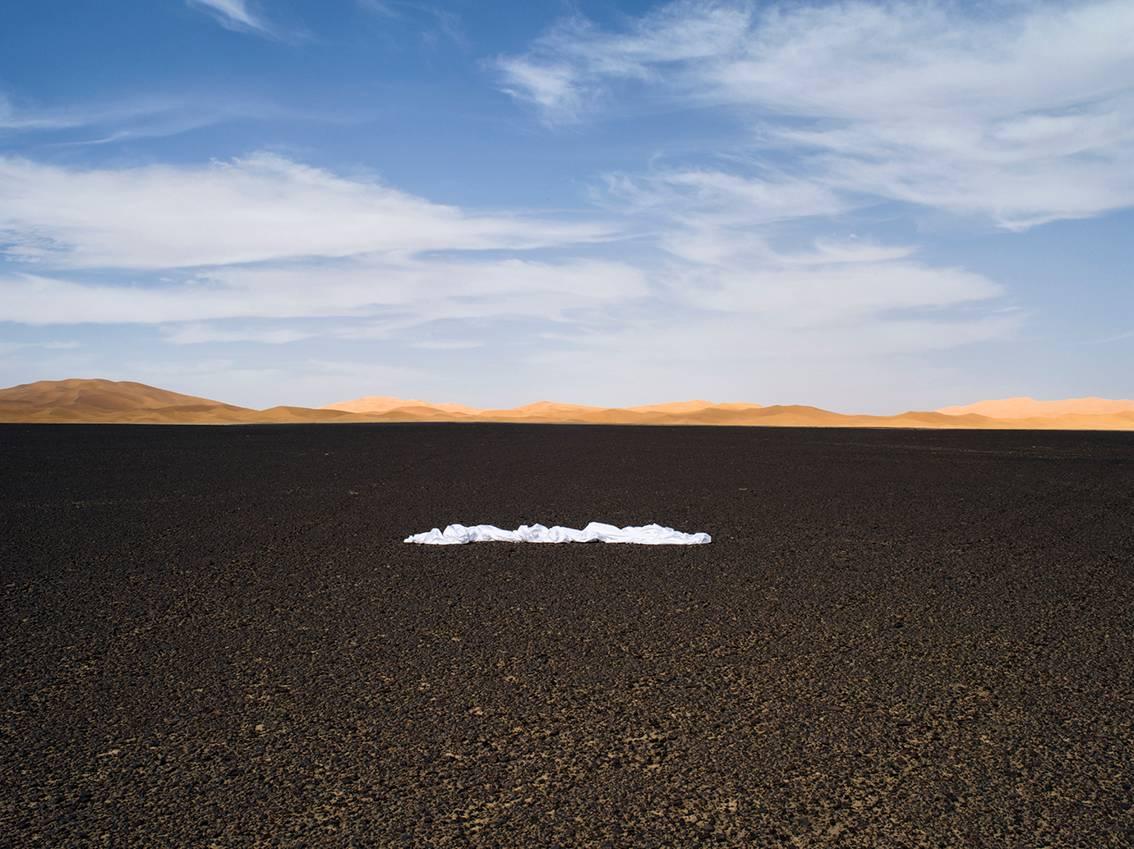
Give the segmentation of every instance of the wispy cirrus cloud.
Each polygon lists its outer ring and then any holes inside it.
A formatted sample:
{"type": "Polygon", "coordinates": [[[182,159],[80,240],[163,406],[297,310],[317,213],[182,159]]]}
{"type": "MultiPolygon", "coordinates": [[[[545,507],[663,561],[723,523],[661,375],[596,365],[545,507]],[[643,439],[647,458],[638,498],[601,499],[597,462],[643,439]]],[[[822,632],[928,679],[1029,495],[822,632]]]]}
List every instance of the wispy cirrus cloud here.
{"type": "Polygon", "coordinates": [[[12,259],[76,268],[160,269],[285,260],[303,257],[341,258],[362,253],[508,249],[520,250],[604,240],[614,233],[609,225],[594,221],[578,223],[530,216],[470,212],[409,195],[370,178],[348,178],[271,154],[262,153],[239,159],[196,166],[154,166],[112,169],[84,169],[42,164],[21,158],[0,158],[0,251],[12,259]]]}
{"type": "Polygon", "coordinates": [[[18,109],[6,95],[0,93],[0,133],[8,133],[70,128],[85,123],[88,119],[67,111],[39,111],[18,109]]]}
{"type": "Polygon", "coordinates": [[[498,60],[503,90],[536,106],[546,122],[556,124],[615,108],[628,95],[654,97],[673,106],[712,105],[731,110],[751,127],[750,152],[790,154],[799,173],[832,190],[907,202],[959,214],[983,216],[1008,229],[1023,229],[1053,220],[1088,217],[1134,204],[1134,40],[1134,6],[1124,0],[996,5],[987,9],[938,0],[915,4],[848,2],[821,5],[679,0],[638,18],[620,31],[605,31],[577,18],[568,18],[521,55],[498,60]]]}
{"type": "Polygon", "coordinates": [[[21,158],[0,158],[0,252],[12,270],[0,276],[0,312],[7,320],[27,324],[166,324],[166,340],[180,345],[244,341],[279,345],[317,336],[347,339],[381,338],[427,322],[525,318],[553,322],[648,296],[646,274],[632,264],[579,257],[553,259],[522,258],[527,253],[605,242],[619,233],[611,224],[593,216],[582,221],[511,212],[480,212],[432,202],[393,188],[369,176],[346,177],[271,154],[256,154],[242,159],[193,165],[89,169],[45,164],[21,158]],[[231,328],[208,323],[242,320],[274,321],[341,319],[335,326],[231,328]]]}
{"type": "Polygon", "coordinates": [[[164,338],[171,343],[179,345],[194,345],[220,343],[249,342],[272,345],[281,345],[308,339],[319,334],[314,332],[288,328],[268,328],[241,326],[235,327],[223,327],[197,322],[188,322],[169,326],[165,329],[164,338]]]}
{"type": "Polygon", "coordinates": [[[79,147],[169,137],[199,129],[234,122],[265,121],[288,121],[345,124],[358,119],[324,110],[286,108],[274,102],[253,96],[242,96],[231,92],[189,92],[127,97],[114,100],[56,104],[17,102],[0,91],[0,139],[8,137],[25,144],[44,148],[59,147],[79,147]]]}
{"type": "Polygon", "coordinates": [[[270,37],[278,37],[278,32],[263,15],[255,11],[248,0],[185,0],[189,5],[207,12],[223,27],[235,31],[252,33],[270,37]]]}
{"type": "Polygon", "coordinates": [[[359,7],[368,12],[393,21],[408,22],[418,27],[422,41],[429,46],[435,46],[442,38],[461,47],[468,47],[468,40],[461,24],[461,19],[458,14],[438,4],[416,0],[357,0],[359,7]]]}
{"type": "Polygon", "coordinates": [[[585,111],[598,105],[608,93],[609,82],[624,80],[668,85],[667,75],[686,66],[713,60],[741,47],[754,15],[748,4],[680,1],[666,4],[635,21],[623,32],[605,32],[580,15],[571,15],[558,23],[523,55],[498,57],[497,62],[505,92],[536,105],[548,124],[576,122],[585,111]]]}
{"type": "Polygon", "coordinates": [[[87,129],[97,132],[132,132],[154,136],[174,134],[185,128],[211,123],[223,116],[227,110],[222,106],[212,105],[208,107],[173,98],[158,98],[138,99],[108,104],[85,104],[53,107],[18,105],[0,92],[0,135],[43,133],[87,129]]]}
{"type": "Polygon", "coordinates": [[[50,340],[48,341],[30,341],[14,342],[0,341],[0,354],[5,355],[28,349],[57,351],[62,350],[73,350],[82,346],[75,340],[50,340]]]}
{"type": "Polygon", "coordinates": [[[229,401],[239,399],[240,403],[260,408],[282,403],[294,404],[301,398],[312,406],[330,403],[356,392],[359,386],[388,387],[391,392],[405,396],[428,380],[428,372],[411,366],[343,360],[306,356],[291,360],[274,357],[266,361],[250,362],[244,357],[236,358],[206,354],[198,359],[184,357],[173,360],[156,361],[152,359],[128,358],[118,365],[101,371],[108,379],[140,381],[172,388],[189,394],[229,401]],[[287,386],[283,397],[275,387],[287,386]]]}
{"type": "Polygon", "coordinates": [[[428,258],[389,262],[366,260],[331,265],[306,263],[217,269],[206,274],[178,276],[156,286],[81,281],[57,275],[20,274],[0,276],[0,312],[8,320],[28,324],[153,324],[243,318],[274,319],[328,318],[360,318],[393,314],[402,317],[402,324],[443,319],[524,316],[554,321],[572,311],[643,298],[649,293],[641,270],[622,263],[578,260],[553,263],[511,259],[456,262],[428,258]]]}

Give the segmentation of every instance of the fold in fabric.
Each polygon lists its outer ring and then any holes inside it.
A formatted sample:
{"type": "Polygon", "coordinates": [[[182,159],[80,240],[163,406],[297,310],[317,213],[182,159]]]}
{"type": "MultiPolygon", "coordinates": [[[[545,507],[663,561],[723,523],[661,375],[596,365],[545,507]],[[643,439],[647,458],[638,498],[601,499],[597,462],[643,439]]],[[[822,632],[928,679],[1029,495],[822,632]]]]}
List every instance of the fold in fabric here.
{"type": "Polygon", "coordinates": [[[505,530],[492,525],[465,526],[458,524],[450,524],[442,531],[437,528],[407,537],[405,543],[440,545],[466,544],[471,542],[554,543],[583,542],[625,543],[649,545],[693,545],[711,543],[711,536],[706,533],[684,533],[657,524],[620,528],[606,523],[592,522],[581,530],[556,526],[549,528],[541,524],[523,525],[515,530],[505,530]]]}

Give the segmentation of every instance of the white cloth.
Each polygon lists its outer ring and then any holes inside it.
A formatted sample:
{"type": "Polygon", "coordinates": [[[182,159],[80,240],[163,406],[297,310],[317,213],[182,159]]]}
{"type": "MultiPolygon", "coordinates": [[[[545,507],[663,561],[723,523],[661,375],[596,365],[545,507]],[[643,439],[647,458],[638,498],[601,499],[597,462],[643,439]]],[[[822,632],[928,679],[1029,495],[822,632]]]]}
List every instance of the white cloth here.
{"type": "Polygon", "coordinates": [[[711,536],[706,533],[685,533],[655,524],[638,527],[619,527],[592,521],[581,530],[556,526],[549,528],[541,524],[523,525],[515,530],[505,530],[492,525],[465,526],[458,524],[448,525],[443,532],[436,528],[428,532],[412,535],[404,539],[405,543],[445,545],[495,541],[504,542],[558,543],[581,542],[628,543],[650,545],[690,545],[711,543],[711,536]]]}

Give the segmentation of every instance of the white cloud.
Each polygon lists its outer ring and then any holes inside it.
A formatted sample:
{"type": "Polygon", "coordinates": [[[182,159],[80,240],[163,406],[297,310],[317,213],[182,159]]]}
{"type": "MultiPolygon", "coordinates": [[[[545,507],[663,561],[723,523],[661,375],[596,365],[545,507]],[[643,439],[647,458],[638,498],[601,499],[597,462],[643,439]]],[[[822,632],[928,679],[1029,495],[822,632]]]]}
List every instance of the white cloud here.
{"type": "Polygon", "coordinates": [[[843,240],[818,239],[810,252],[777,255],[777,259],[783,266],[804,265],[810,266],[821,265],[836,266],[843,263],[877,263],[910,258],[917,251],[914,247],[906,245],[887,245],[855,239],[843,240]]]}
{"type": "Polygon", "coordinates": [[[528,249],[608,238],[611,229],[595,223],[576,224],[509,215],[471,214],[455,207],[430,202],[367,179],[350,179],[262,152],[246,158],[200,166],[156,166],[120,169],[77,169],[0,156],[0,240],[8,241],[7,256],[56,266],[154,269],[220,265],[310,257],[338,257],[377,252],[413,253],[446,250],[528,249]]]}
{"type": "Polygon", "coordinates": [[[436,340],[438,341],[425,340],[411,343],[411,347],[416,349],[445,351],[452,350],[466,350],[483,347],[486,344],[482,341],[454,339],[452,340],[436,340]]]}
{"type": "Polygon", "coordinates": [[[346,339],[412,338],[413,328],[429,322],[516,319],[562,322],[649,296],[646,273],[630,264],[577,257],[564,260],[520,259],[516,253],[610,238],[611,228],[593,219],[579,223],[514,214],[479,214],[427,201],[368,179],[350,179],[275,156],[261,154],[227,163],[92,170],[46,165],[22,159],[0,158],[0,249],[16,270],[0,276],[0,312],[6,320],[28,324],[159,324],[168,343],[183,345],[248,341],[280,345],[319,336],[346,339]],[[215,324],[241,319],[287,322],[303,319],[339,319],[316,326],[215,324]]]}
{"type": "Polygon", "coordinates": [[[831,190],[815,183],[780,175],[753,178],[716,170],[687,170],[658,171],[643,177],[620,174],[606,175],[604,192],[594,194],[596,201],[608,208],[653,224],[658,245],[673,255],[695,263],[715,264],[742,253],[761,260],[775,254],[766,242],[775,224],[798,219],[831,217],[849,209],[850,205],[831,190]]]}
{"type": "Polygon", "coordinates": [[[612,331],[578,335],[573,344],[536,353],[528,364],[531,373],[517,372],[516,380],[538,386],[538,374],[555,371],[558,397],[601,404],[630,404],[677,398],[704,397],[771,404],[782,403],[816,404],[848,412],[893,412],[903,409],[931,408],[942,395],[932,357],[936,352],[1012,338],[1020,324],[1020,317],[1012,314],[899,318],[875,315],[837,325],[786,327],[774,315],[693,313],[683,316],[629,322],[612,331]]]}
{"type": "Polygon", "coordinates": [[[468,41],[462,28],[459,15],[438,5],[418,0],[357,0],[358,5],[363,9],[392,21],[412,24],[420,27],[420,38],[424,44],[431,47],[435,46],[442,37],[460,47],[468,47],[468,41]]]}
{"type": "Polygon", "coordinates": [[[63,111],[32,111],[17,108],[6,95],[0,94],[0,132],[47,130],[74,127],[89,120],[63,111]]]}
{"type": "Polygon", "coordinates": [[[606,180],[607,194],[602,200],[615,202],[624,210],[641,213],[654,212],[673,217],[678,214],[712,214],[718,221],[724,218],[751,226],[798,218],[835,215],[850,208],[850,204],[829,188],[811,181],[798,179],[785,175],[772,175],[753,178],[719,170],[701,169],[685,169],[659,172],[639,177],[621,174],[607,175],[606,180]]]}
{"type": "Polygon", "coordinates": [[[240,94],[230,86],[223,92],[164,94],[157,96],[138,96],[107,100],[47,104],[40,102],[15,101],[0,91],[0,137],[19,135],[36,143],[59,147],[76,147],[168,137],[228,122],[269,121],[298,121],[342,125],[358,121],[358,114],[337,114],[332,110],[286,108],[259,97],[240,94]]]}
{"type": "Polygon", "coordinates": [[[164,338],[171,343],[179,345],[243,342],[249,342],[276,345],[285,344],[311,338],[319,334],[313,332],[286,328],[223,328],[201,323],[188,323],[166,328],[164,332],[164,338]]]}
{"type": "Polygon", "coordinates": [[[274,35],[273,30],[265,18],[252,10],[247,0],[187,0],[188,4],[202,9],[210,13],[219,24],[227,29],[238,31],[252,32],[264,35],[274,35]]]}
{"type": "Polygon", "coordinates": [[[522,58],[502,58],[497,64],[508,81],[503,90],[511,96],[526,100],[540,107],[546,121],[550,124],[576,121],[583,104],[583,94],[579,89],[579,85],[572,67],[564,64],[548,64],[538,63],[522,58]]]}
{"type": "Polygon", "coordinates": [[[81,347],[78,342],[71,340],[61,340],[59,341],[34,341],[8,342],[0,341],[0,355],[7,355],[17,351],[30,349],[37,350],[72,350],[81,347]]]}
{"type": "Polygon", "coordinates": [[[851,326],[866,317],[878,317],[894,311],[941,308],[995,298],[1002,294],[1000,288],[982,276],[957,269],[927,267],[907,261],[785,267],[746,268],[743,263],[727,267],[699,268],[687,274],[680,287],[688,307],[755,316],[784,330],[820,326],[851,326]]]}
{"type": "Polygon", "coordinates": [[[799,174],[833,191],[894,199],[964,214],[980,214],[1007,228],[1020,229],[1057,219],[1085,217],[1134,204],[1134,38],[1134,5],[1127,0],[970,6],[938,0],[913,4],[870,2],[757,6],[753,3],[682,0],[645,15],[620,33],[604,32],[573,19],[536,43],[528,54],[499,60],[507,91],[538,105],[549,120],[562,121],[600,103],[616,101],[624,86],[681,104],[713,104],[734,110],[753,128],[751,151],[760,155],[778,147],[792,155],[799,174]]]}
{"type": "MultiPolygon", "coordinates": [[[[395,313],[407,324],[447,318],[525,316],[556,320],[575,310],[592,309],[644,297],[648,291],[642,271],[624,264],[581,260],[554,264],[515,260],[460,262],[431,259],[382,263],[371,260],[334,264],[218,269],[201,276],[159,285],[132,286],[86,283],[61,278],[24,274],[0,278],[0,312],[7,320],[30,324],[139,323],[198,322],[234,318],[288,319],[330,317],[360,318],[395,313]]],[[[190,330],[174,341],[192,340],[194,331],[190,330]]]]}
{"type": "Polygon", "coordinates": [[[156,361],[149,359],[127,359],[120,365],[101,372],[110,379],[141,381],[193,395],[259,408],[281,404],[315,406],[331,403],[356,393],[359,386],[384,387],[392,394],[407,396],[430,377],[426,372],[412,367],[366,362],[350,362],[307,356],[289,360],[273,351],[270,359],[261,362],[206,355],[199,360],[156,361]]]}
{"type": "Polygon", "coordinates": [[[500,57],[496,62],[506,93],[538,105],[550,124],[577,120],[582,109],[593,105],[602,98],[604,81],[615,78],[657,81],[671,66],[707,60],[737,47],[751,23],[753,13],[746,5],[681,0],[664,6],[637,20],[627,33],[607,33],[593,27],[587,20],[576,15],[563,21],[535,43],[527,56],[500,57]]]}
{"type": "MultiPolygon", "coordinates": [[[[259,104],[218,102],[217,98],[210,98],[209,102],[195,102],[186,98],[140,98],[111,103],[90,103],[56,106],[16,105],[5,94],[0,94],[0,134],[33,133],[58,133],[86,129],[103,134],[95,142],[114,139],[168,136],[238,116],[243,118],[265,112],[259,104]]],[[[76,144],[85,142],[65,142],[76,144]]]]}

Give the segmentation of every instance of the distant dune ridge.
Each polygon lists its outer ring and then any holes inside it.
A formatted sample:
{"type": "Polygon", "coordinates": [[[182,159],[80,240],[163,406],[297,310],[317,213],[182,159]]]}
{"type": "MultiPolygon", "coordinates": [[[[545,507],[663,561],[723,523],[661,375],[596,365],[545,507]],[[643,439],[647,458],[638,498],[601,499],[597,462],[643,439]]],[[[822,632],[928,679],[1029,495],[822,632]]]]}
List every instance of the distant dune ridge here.
{"type": "Polygon", "coordinates": [[[431,403],[427,401],[402,399],[390,396],[365,396],[360,398],[327,405],[320,409],[331,410],[337,410],[355,413],[384,413],[396,409],[403,408],[418,407],[458,414],[473,415],[478,411],[464,405],[452,403],[431,403]]]}
{"type": "Polygon", "coordinates": [[[1028,397],[1014,397],[1007,399],[984,401],[968,405],[943,408],[937,411],[949,415],[975,414],[994,418],[1009,419],[1048,418],[1069,415],[1084,415],[1095,416],[1134,412],[1134,400],[1117,400],[1089,397],[1044,401],[1028,397]]]}
{"type": "Polygon", "coordinates": [[[912,411],[888,416],[843,414],[803,405],[762,405],[742,402],[720,403],[696,400],[616,408],[541,401],[510,409],[477,409],[463,405],[402,399],[388,396],[369,396],[316,408],[281,406],[258,410],[166,390],[135,382],[94,379],[71,379],[24,384],[0,390],[0,423],[117,423],[182,424],[386,422],[493,422],[587,424],[790,426],[799,427],[904,427],[909,428],[1134,430],[1134,401],[1089,398],[1043,401],[1027,398],[1011,398],[922,412],[912,411]]]}

